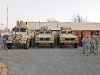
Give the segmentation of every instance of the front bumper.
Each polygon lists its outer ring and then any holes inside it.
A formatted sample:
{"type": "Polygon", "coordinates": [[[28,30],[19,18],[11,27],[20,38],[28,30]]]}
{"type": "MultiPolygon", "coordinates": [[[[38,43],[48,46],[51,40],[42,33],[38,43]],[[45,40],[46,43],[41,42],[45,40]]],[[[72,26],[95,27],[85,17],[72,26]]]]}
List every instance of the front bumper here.
{"type": "Polygon", "coordinates": [[[50,44],[55,42],[53,41],[35,41],[35,43],[42,44],[50,44]]]}
{"type": "Polygon", "coordinates": [[[26,40],[15,40],[17,41],[13,40],[7,40],[6,43],[10,43],[19,44],[26,44],[26,40]]]}
{"type": "Polygon", "coordinates": [[[61,44],[68,45],[73,45],[78,42],[72,41],[60,41],[61,44]]]}

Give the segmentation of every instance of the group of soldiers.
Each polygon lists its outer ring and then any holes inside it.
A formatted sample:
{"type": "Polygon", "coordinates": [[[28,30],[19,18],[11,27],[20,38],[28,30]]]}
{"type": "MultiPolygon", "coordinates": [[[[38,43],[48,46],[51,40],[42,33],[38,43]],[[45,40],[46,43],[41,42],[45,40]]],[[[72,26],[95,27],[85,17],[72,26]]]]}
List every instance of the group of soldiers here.
{"type": "Polygon", "coordinates": [[[83,54],[90,55],[92,53],[98,54],[99,50],[99,46],[100,42],[99,44],[100,41],[98,37],[97,36],[93,36],[91,37],[87,36],[83,38],[82,41],[83,50],[83,54]]]}

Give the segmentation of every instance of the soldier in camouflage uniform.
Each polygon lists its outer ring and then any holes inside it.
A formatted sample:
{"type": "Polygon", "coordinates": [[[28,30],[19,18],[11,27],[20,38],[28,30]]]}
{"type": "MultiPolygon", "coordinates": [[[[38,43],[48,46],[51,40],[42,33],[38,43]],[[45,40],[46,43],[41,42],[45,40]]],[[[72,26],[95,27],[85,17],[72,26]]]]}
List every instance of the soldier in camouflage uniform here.
{"type": "Polygon", "coordinates": [[[86,47],[85,40],[86,42],[86,38],[85,36],[82,40],[83,52],[83,54],[87,53],[85,51],[86,47]]]}
{"type": "Polygon", "coordinates": [[[95,37],[96,45],[95,54],[98,54],[99,50],[100,41],[98,37],[95,37]]]}
{"type": "Polygon", "coordinates": [[[0,50],[2,50],[2,38],[0,34],[0,50]]]}
{"type": "Polygon", "coordinates": [[[7,47],[6,40],[8,40],[8,35],[4,35],[3,43],[4,45],[4,49],[8,50],[6,49],[9,49],[7,47]]]}
{"type": "Polygon", "coordinates": [[[96,44],[95,37],[94,35],[91,39],[90,46],[90,53],[94,53],[94,52],[96,48],[96,44]]]}
{"type": "Polygon", "coordinates": [[[85,50],[86,54],[89,55],[90,53],[90,46],[91,38],[88,36],[87,35],[85,42],[86,49],[85,50]]]}

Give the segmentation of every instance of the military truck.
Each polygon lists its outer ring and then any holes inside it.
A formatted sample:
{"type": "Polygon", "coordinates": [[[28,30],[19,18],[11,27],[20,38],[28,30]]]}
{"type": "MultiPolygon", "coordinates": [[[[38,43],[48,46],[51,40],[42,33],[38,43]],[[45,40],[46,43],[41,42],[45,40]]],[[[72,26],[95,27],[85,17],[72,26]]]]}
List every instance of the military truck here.
{"type": "Polygon", "coordinates": [[[39,30],[36,36],[35,37],[35,47],[39,48],[37,47],[42,46],[50,46],[52,49],[55,45],[55,38],[53,34],[49,28],[48,30],[48,26],[42,26],[39,30]]]}
{"type": "Polygon", "coordinates": [[[32,39],[34,36],[34,29],[32,28],[30,28],[27,26],[27,22],[21,21],[17,21],[17,26],[13,27],[11,31],[11,35],[6,42],[7,44],[8,49],[11,49],[13,45],[14,46],[24,46],[26,50],[27,48],[28,50],[29,46],[32,46],[33,44],[33,40],[32,39]]]}
{"type": "Polygon", "coordinates": [[[77,48],[79,41],[79,40],[78,36],[74,35],[72,31],[71,27],[67,26],[62,26],[59,32],[58,39],[59,37],[58,41],[59,43],[59,47],[62,48],[64,46],[74,46],[74,48],[77,48]]]}

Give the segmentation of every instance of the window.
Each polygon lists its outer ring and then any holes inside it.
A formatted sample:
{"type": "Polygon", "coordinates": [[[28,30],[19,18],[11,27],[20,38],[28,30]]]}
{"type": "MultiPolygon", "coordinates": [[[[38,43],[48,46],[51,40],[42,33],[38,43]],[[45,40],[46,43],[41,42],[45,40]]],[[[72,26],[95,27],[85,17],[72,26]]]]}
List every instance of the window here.
{"type": "Polygon", "coordinates": [[[27,29],[25,28],[20,28],[20,32],[26,32],[27,29]]]}
{"type": "Polygon", "coordinates": [[[19,32],[19,28],[15,28],[17,29],[13,28],[13,31],[17,30],[15,31],[18,32],[19,32]]]}
{"type": "Polygon", "coordinates": [[[62,34],[66,34],[66,31],[61,31],[62,34]]]}
{"type": "Polygon", "coordinates": [[[50,34],[50,31],[46,31],[46,34],[50,34]]]}
{"type": "Polygon", "coordinates": [[[40,31],[40,34],[43,34],[44,32],[45,31],[40,31]]]}
{"type": "Polygon", "coordinates": [[[96,31],[91,31],[91,35],[99,35],[99,31],[98,30],[96,31]]]}
{"type": "Polygon", "coordinates": [[[68,31],[68,34],[72,34],[72,31],[68,31]]]}

